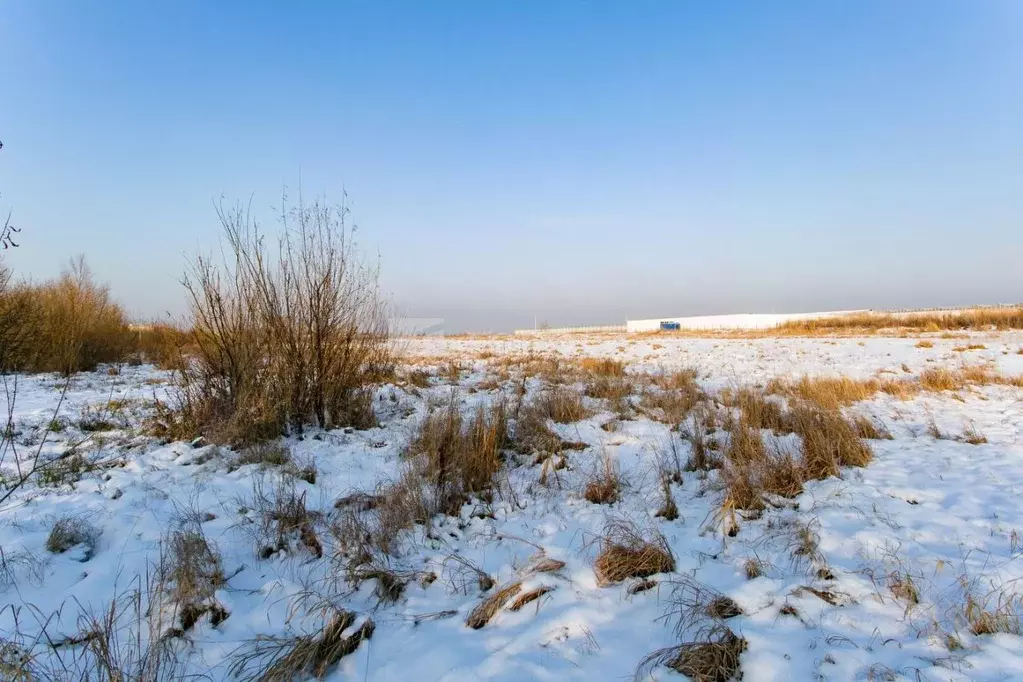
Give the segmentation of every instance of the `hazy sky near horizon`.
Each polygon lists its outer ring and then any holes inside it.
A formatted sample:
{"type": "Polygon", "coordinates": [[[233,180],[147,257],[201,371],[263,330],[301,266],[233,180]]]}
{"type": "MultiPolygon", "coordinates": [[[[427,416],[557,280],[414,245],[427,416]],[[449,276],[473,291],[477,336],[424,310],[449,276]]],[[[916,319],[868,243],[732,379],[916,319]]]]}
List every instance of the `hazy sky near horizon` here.
{"type": "Polygon", "coordinates": [[[0,205],[22,227],[21,248],[5,255],[15,272],[38,280],[52,275],[79,252],[135,316],[150,318],[185,310],[179,278],[186,255],[217,246],[216,198],[248,202],[270,222],[284,185],[336,199],[346,187],[363,246],[381,258],[383,285],[408,315],[447,318],[448,329],[505,330],[545,320],[554,325],[621,322],[625,317],[984,303],[1023,300],[1023,1],[926,0],[835,2],[539,2],[107,2],[0,0],[0,205]]]}

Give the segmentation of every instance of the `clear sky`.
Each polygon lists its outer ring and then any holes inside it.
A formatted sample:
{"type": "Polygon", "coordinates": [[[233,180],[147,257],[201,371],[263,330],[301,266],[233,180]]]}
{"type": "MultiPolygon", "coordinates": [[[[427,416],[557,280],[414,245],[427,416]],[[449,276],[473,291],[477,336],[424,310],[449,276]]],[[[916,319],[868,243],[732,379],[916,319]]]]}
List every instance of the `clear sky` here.
{"type": "Polygon", "coordinates": [[[214,199],[248,200],[260,209],[277,204],[284,184],[336,198],[346,186],[364,245],[381,258],[384,285],[407,314],[447,318],[449,329],[506,330],[545,319],[552,324],[618,323],[627,317],[980,303],[1023,300],[1023,2],[1016,0],[546,2],[541,0],[468,2],[96,2],[0,0],[0,203],[23,229],[20,249],[6,258],[17,273],[38,279],[55,274],[69,257],[81,252],[134,315],[148,317],[184,311],[179,279],[185,255],[218,243],[214,199]]]}

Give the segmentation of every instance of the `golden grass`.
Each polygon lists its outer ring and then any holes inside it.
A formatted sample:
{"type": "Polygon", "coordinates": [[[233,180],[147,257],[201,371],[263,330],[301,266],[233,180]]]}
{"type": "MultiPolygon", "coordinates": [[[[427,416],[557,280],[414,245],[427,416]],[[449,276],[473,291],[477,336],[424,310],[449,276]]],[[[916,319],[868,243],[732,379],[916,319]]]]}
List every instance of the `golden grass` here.
{"type": "Polygon", "coordinates": [[[605,527],[603,535],[599,539],[599,552],[595,561],[594,570],[598,585],[605,586],[619,583],[629,578],[646,578],[652,575],[675,571],[675,559],[664,537],[654,530],[648,538],[633,524],[619,521],[610,523],[605,527]]]}
{"type": "Polygon", "coordinates": [[[579,366],[582,371],[587,373],[605,377],[615,377],[619,378],[625,376],[625,363],[621,361],[605,357],[596,358],[592,357],[586,357],[579,360],[579,366]]]}
{"type": "Polygon", "coordinates": [[[508,607],[508,611],[517,612],[527,605],[538,600],[545,595],[553,592],[556,588],[553,586],[541,586],[526,592],[517,597],[508,607]]]}
{"type": "Polygon", "coordinates": [[[420,425],[418,431],[410,441],[406,454],[408,458],[420,457],[424,465],[423,472],[437,489],[437,498],[445,509],[461,505],[468,495],[489,489],[493,475],[503,466],[502,453],[507,444],[508,412],[506,403],[502,400],[479,406],[471,416],[463,416],[455,396],[447,405],[430,413],[420,425]]]}
{"type": "Polygon", "coordinates": [[[931,341],[922,339],[915,344],[915,348],[927,349],[932,348],[934,344],[931,341]]]}
{"type": "Polygon", "coordinates": [[[891,329],[929,331],[952,330],[1000,330],[1023,329],[1023,306],[982,308],[957,311],[899,315],[883,313],[861,313],[809,320],[787,321],[778,326],[775,330],[782,333],[800,333],[807,334],[858,330],[869,331],[891,329]]]}
{"type": "Polygon", "coordinates": [[[522,581],[515,581],[503,587],[488,597],[482,600],[469,614],[466,620],[466,625],[473,629],[480,629],[486,626],[506,603],[520,592],[522,588],[522,581]]]}

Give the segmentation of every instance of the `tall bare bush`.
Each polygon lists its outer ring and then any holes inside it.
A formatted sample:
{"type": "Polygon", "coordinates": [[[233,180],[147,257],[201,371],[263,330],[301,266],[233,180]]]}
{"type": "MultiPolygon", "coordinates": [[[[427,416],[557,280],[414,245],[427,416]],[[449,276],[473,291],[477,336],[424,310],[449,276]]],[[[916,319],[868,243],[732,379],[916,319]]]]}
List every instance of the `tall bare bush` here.
{"type": "Polygon", "coordinates": [[[307,422],[326,428],[344,425],[370,426],[373,420],[367,385],[391,359],[386,309],[378,287],[378,268],[361,257],[345,204],[288,205],[285,198],[276,244],[268,246],[267,235],[247,209],[218,210],[226,242],[220,262],[203,255],[194,260],[184,282],[191,307],[195,353],[183,373],[180,424],[219,440],[234,442],[258,440],[289,430],[300,431],[307,422]]]}

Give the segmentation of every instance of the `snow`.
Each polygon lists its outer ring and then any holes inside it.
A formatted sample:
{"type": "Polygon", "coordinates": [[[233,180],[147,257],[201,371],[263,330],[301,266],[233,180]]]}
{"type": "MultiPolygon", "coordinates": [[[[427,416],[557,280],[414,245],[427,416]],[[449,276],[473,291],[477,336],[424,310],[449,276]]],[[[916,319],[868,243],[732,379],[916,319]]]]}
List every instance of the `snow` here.
{"type": "MultiPolygon", "coordinates": [[[[459,518],[440,518],[402,539],[391,568],[435,572],[439,578],[427,587],[412,581],[397,604],[377,605],[371,580],[352,594],[337,587],[330,534],[322,529],[323,559],[302,553],[259,559],[254,538],[253,485],[272,486],[280,474],[251,464],[230,471],[211,446],[158,442],[136,434],[154,399],[167,392],[170,375],[146,367],[75,377],[59,411],[66,426],[42,450],[52,456],[75,442],[93,458],[120,458],[124,465],[89,473],[72,485],[26,486],[0,510],[0,543],[9,568],[0,574],[0,637],[10,639],[17,629],[32,643],[44,625],[53,639],[74,633],[82,610],[100,610],[142,581],[159,556],[163,537],[190,515],[203,517],[202,531],[219,549],[229,581],[215,596],[231,615],[216,627],[202,619],[179,646],[189,672],[226,681],[232,659],[258,636],[313,632],[324,623],[314,601],[327,596],[377,623],[375,635],[334,668],[327,679],[404,680],[619,680],[631,677],[646,654],[677,643],[668,614],[672,582],[686,575],[734,599],[745,612],[727,623],[749,643],[741,658],[744,680],[1023,680],[1023,640],[1011,634],[972,635],[960,618],[967,589],[979,599],[1015,594],[1023,572],[1023,389],[994,385],[900,400],[883,394],[847,409],[885,423],[894,439],[871,442],[876,458],[867,468],[845,470],[841,478],[809,483],[796,508],[772,509],[730,537],[722,532],[714,474],[689,473],[672,491],[682,517],[672,522],[654,517],[661,499],[655,460],[674,436],[666,425],[641,417],[610,433],[600,427],[613,416],[605,410],[582,422],[555,427],[561,437],[589,445],[570,454],[571,466],[546,485],[539,484],[540,468],[515,461],[499,477],[492,518],[473,516],[470,504],[459,518]],[[594,541],[609,520],[624,518],[663,533],[676,557],[676,574],[655,576],[659,587],[630,595],[631,582],[600,588],[593,574],[594,541]],[[504,609],[484,629],[470,630],[463,621],[482,596],[449,557],[457,552],[504,584],[523,576],[525,588],[547,585],[556,589],[516,613],[504,609]],[[94,552],[47,553],[44,545],[55,518],[81,515],[102,532],[94,552]],[[581,498],[585,480],[605,452],[616,460],[628,484],[622,500],[611,506],[594,505],[581,498]],[[83,410],[99,411],[112,400],[124,401],[112,432],[84,433],[74,424],[83,410]],[[816,565],[791,553],[801,528],[816,536],[834,579],[815,576],[816,565]],[[538,547],[567,566],[555,575],[523,573],[538,547]],[[910,575],[920,599],[913,608],[891,595],[889,580],[910,575]],[[988,438],[979,446],[929,435],[931,421],[952,437],[971,426],[988,438]],[[765,575],[748,581],[744,567],[750,558],[763,562],[765,575]],[[951,648],[943,633],[954,634],[961,648],[951,648]],[[827,591],[827,601],[806,588],[827,591]]],[[[404,342],[411,362],[440,366],[454,359],[465,363],[459,395],[467,407],[496,398],[498,391],[477,389],[491,360],[529,353],[614,357],[628,363],[630,374],[693,366],[707,391],[800,375],[913,376],[930,367],[988,363],[1004,374],[1023,374],[1023,334],[972,334],[968,340],[931,335],[932,348],[919,348],[913,338],[631,338],[624,336],[464,339],[423,338],[404,342]],[[985,349],[954,351],[968,341],[985,349]]],[[[453,387],[436,378],[425,391],[388,384],[377,389],[378,429],[313,433],[287,441],[297,460],[312,458],[318,469],[316,483],[297,482],[310,507],[329,515],[337,498],[357,490],[370,492],[400,476],[402,447],[431,402],[447,398],[453,387]]],[[[64,383],[54,376],[19,377],[14,411],[20,453],[30,450],[52,418],[64,383]]],[[[657,680],[684,679],[664,667],[652,671],[657,680]]]]}

